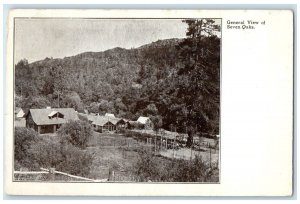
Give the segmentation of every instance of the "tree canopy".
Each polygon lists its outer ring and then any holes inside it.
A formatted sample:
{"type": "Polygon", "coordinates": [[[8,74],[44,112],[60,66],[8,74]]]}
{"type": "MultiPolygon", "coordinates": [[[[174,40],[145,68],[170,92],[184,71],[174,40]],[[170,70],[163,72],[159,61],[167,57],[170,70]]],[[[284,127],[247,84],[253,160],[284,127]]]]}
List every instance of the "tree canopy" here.
{"type": "Polygon", "coordinates": [[[218,35],[221,27],[211,19],[189,19],[182,22],[188,25],[185,39],[172,39],[160,40],[137,48],[129,49],[117,48],[101,52],[86,52],[75,56],[58,59],[49,58],[29,64],[26,59],[22,60],[15,65],[16,80],[15,84],[18,101],[24,108],[40,108],[48,106],[57,107],[72,107],[81,113],[85,108],[91,112],[103,114],[107,112],[113,113],[117,116],[131,120],[135,120],[140,116],[158,117],[162,127],[168,129],[175,127],[178,132],[202,132],[218,134],[219,128],[220,84],[220,39],[218,35]]]}

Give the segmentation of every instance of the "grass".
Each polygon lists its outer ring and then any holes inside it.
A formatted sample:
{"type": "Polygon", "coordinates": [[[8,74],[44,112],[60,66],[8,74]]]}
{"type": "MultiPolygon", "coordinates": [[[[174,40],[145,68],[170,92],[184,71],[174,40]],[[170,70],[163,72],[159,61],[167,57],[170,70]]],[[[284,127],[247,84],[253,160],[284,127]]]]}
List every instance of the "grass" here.
{"type": "MultiPolygon", "coordinates": [[[[137,152],[128,150],[127,148],[122,148],[104,147],[100,148],[94,147],[88,147],[88,151],[95,154],[95,158],[92,165],[89,178],[96,179],[108,179],[110,169],[111,170],[113,170],[115,174],[115,177],[118,176],[118,177],[122,176],[121,182],[122,181],[128,181],[132,180],[133,175],[132,172],[132,167],[135,163],[137,158],[137,152]]],[[[113,179],[116,180],[115,178],[113,179]]]]}
{"type": "Polygon", "coordinates": [[[113,134],[103,133],[93,132],[93,135],[88,142],[88,146],[91,147],[112,147],[131,146],[131,147],[134,146],[139,145],[139,142],[132,138],[130,138],[126,137],[121,134],[113,134]]]}
{"type": "Polygon", "coordinates": [[[96,179],[104,179],[108,178],[110,169],[114,171],[114,180],[123,181],[134,181],[134,176],[132,171],[132,167],[133,167],[137,161],[138,156],[137,149],[142,146],[146,145],[132,138],[129,138],[119,134],[110,134],[100,133],[94,132],[94,134],[88,143],[87,151],[94,155],[94,160],[91,169],[89,178],[96,179]]]}

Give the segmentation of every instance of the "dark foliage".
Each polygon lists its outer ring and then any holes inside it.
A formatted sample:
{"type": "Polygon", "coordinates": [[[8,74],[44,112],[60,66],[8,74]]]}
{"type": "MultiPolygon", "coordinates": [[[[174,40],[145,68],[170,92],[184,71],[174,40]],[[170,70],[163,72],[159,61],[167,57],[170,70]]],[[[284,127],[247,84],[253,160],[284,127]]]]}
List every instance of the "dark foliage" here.
{"type": "Polygon", "coordinates": [[[30,152],[29,151],[31,144],[36,142],[38,139],[38,134],[34,130],[21,127],[17,127],[15,128],[14,141],[14,158],[18,168],[18,166],[22,167],[26,167],[30,166],[32,162],[31,158],[32,156],[30,152]]]}
{"type": "Polygon", "coordinates": [[[52,139],[48,139],[42,138],[36,143],[32,145],[30,151],[33,156],[32,163],[31,167],[38,169],[41,167],[46,168],[55,168],[56,170],[80,176],[88,176],[93,159],[93,155],[90,154],[76,147],[69,144],[62,145],[58,142],[52,139]]]}
{"type": "Polygon", "coordinates": [[[138,181],[146,182],[150,181],[155,182],[219,182],[218,171],[216,168],[210,168],[208,164],[206,164],[202,161],[201,157],[196,156],[193,160],[189,161],[185,160],[171,159],[168,161],[164,160],[164,162],[162,162],[161,158],[154,155],[151,151],[144,149],[138,149],[139,157],[138,161],[134,167],[134,172],[136,176],[138,181]]]}
{"type": "Polygon", "coordinates": [[[57,135],[61,138],[61,142],[63,145],[67,144],[71,144],[77,147],[84,149],[87,145],[88,140],[90,139],[93,133],[92,128],[88,122],[89,121],[79,120],[77,121],[70,121],[62,125],[57,132],[57,135]]]}
{"type": "Polygon", "coordinates": [[[93,160],[93,155],[74,146],[70,144],[66,144],[62,145],[60,138],[51,136],[38,136],[36,132],[30,129],[24,128],[20,128],[16,127],[15,136],[15,169],[20,171],[20,168],[24,168],[35,171],[39,171],[41,167],[46,168],[54,168],[59,171],[65,172],[71,174],[82,176],[88,176],[93,160]]]}

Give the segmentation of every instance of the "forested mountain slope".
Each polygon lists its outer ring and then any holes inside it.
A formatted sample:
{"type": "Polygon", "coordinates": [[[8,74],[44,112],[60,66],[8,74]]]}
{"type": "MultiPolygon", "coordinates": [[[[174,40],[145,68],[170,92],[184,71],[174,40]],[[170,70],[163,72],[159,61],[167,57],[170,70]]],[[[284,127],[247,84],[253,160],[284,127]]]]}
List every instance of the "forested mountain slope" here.
{"type": "Polygon", "coordinates": [[[203,36],[199,39],[191,37],[184,39],[174,39],[160,40],[137,48],[125,49],[119,47],[102,52],[87,52],[61,59],[55,59],[49,58],[28,64],[27,60],[22,60],[15,65],[15,96],[16,106],[27,108],[43,108],[47,106],[58,107],[72,107],[80,112],[86,109],[92,112],[103,114],[109,112],[131,120],[137,119],[139,115],[151,116],[157,125],[169,129],[176,127],[178,131],[188,131],[187,128],[195,128],[204,132],[218,132],[219,127],[220,81],[220,38],[213,36],[203,36]]]}

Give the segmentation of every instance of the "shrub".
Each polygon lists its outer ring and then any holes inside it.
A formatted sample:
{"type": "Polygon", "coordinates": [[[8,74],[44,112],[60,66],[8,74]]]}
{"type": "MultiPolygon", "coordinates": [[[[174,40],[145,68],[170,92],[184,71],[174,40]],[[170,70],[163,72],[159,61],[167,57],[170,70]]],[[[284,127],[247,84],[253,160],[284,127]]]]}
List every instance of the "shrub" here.
{"type": "Polygon", "coordinates": [[[157,180],[158,175],[159,177],[158,170],[155,168],[157,167],[153,154],[145,149],[139,149],[138,151],[139,157],[134,169],[135,172],[134,172],[137,176],[139,181],[143,181],[142,182],[150,180],[153,181],[157,180]]]}
{"type": "Polygon", "coordinates": [[[93,160],[93,155],[81,149],[70,144],[62,144],[59,137],[53,137],[39,136],[34,130],[21,127],[15,127],[15,148],[14,152],[15,162],[15,169],[18,170],[22,168],[25,168],[29,170],[38,171],[41,167],[46,168],[56,168],[56,170],[76,175],[88,177],[89,173],[93,160]]]}
{"type": "Polygon", "coordinates": [[[77,121],[70,121],[61,126],[57,133],[60,137],[63,145],[68,144],[68,143],[78,147],[82,149],[86,148],[88,140],[91,138],[93,131],[92,133],[92,128],[88,122],[86,121],[79,120],[77,121]]]}
{"type": "Polygon", "coordinates": [[[174,169],[175,169],[174,178],[173,176],[174,181],[179,182],[204,182],[208,180],[206,173],[209,169],[204,162],[203,162],[201,157],[198,157],[196,154],[196,156],[192,161],[180,160],[176,163],[174,169]]]}
{"type": "Polygon", "coordinates": [[[78,114],[78,118],[81,120],[88,122],[88,120],[87,116],[80,114],[78,114]]]}
{"type": "Polygon", "coordinates": [[[37,141],[38,137],[38,134],[34,130],[23,127],[15,127],[14,150],[14,157],[16,165],[15,168],[28,167],[30,167],[32,162],[31,160],[32,156],[29,151],[31,144],[37,141]]]}
{"type": "Polygon", "coordinates": [[[51,138],[42,138],[37,142],[31,146],[30,151],[31,155],[33,155],[32,160],[32,168],[38,169],[42,167],[45,168],[54,168],[59,171],[65,172],[71,174],[82,176],[89,176],[90,167],[93,161],[93,155],[89,154],[88,152],[84,151],[77,147],[73,146],[70,144],[66,144],[62,145],[57,139],[56,141],[53,137],[51,138]]]}
{"type": "Polygon", "coordinates": [[[62,158],[60,153],[60,149],[61,149],[59,141],[53,137],[51,138],[44,137],[40,137],[36,142],[32,144],[29,151],[32,156],[32,162],[31,167],[36,170],[38,170],[42,167],[45,168],[56,167],[56,165],[60,162],[62,162],[62,158]]]}
{"type": "Polygon", "coordinates": [[[201,157],[196,156],[192,161],[173,159],[163,159],[154,155],[150,152],[142,149],[138,151],[139,155],[138,161],[134,167],[134,172],[137,177],[139,181],[150,181],[148,180],[159,182],[205,182],[209,181],[216,182],[218,181],[218,170],[209,168],[202,160],[201,157]]]}
{"type": "Polygon", "coordinates": [[[93,155],[85,151],[83,151],[78,148],[71,145],[66,145],[61,148],[61,152],[62,162],[58,163],[60,164],[55,167],[59,170],[70,173],[71,174],[88,177],[92,165],[93,159],[93,155]]]}

